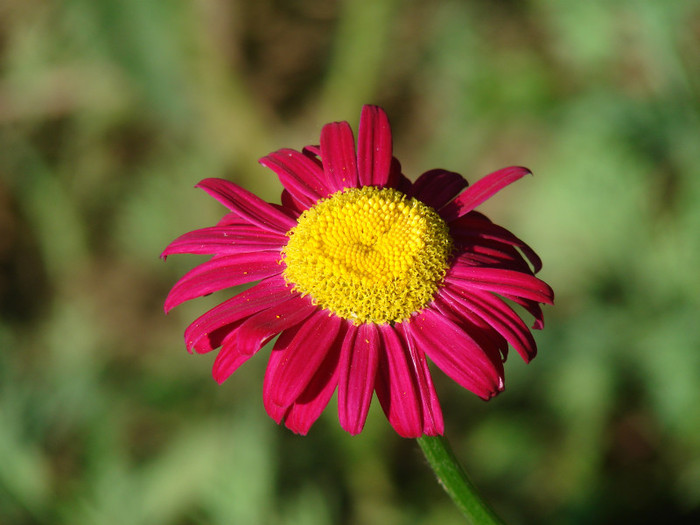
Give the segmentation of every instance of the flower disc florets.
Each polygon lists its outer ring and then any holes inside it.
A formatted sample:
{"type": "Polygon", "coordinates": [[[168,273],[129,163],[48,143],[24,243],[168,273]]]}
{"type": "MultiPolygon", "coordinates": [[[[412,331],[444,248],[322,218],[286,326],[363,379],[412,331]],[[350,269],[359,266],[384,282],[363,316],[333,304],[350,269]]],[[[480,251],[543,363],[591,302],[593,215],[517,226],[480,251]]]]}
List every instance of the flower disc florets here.
{"type": "Polygon", "coordinates": [[[289,232],[290,239],[283,251],[285,265],[284,278],[300,293],[309,295],[318,305],[356,324],[369,322],[379,324],[403,321],[431,301],[446,271],[453,245],[447,226],[434,209],[396,190],[366,186],[337,192],[308,209],[299,217],[297,226],[289,232]]]}

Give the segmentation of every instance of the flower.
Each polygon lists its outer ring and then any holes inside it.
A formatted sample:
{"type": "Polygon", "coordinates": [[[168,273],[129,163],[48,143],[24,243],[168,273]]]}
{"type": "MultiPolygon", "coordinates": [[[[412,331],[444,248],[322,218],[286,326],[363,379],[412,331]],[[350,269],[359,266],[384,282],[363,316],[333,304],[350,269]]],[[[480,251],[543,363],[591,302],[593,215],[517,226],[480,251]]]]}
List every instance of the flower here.
{"type": "Polygon", "coordinates": [[[214,257],[185,274],[172,289],[165,302],[165,312],[185,301],[227,288],[259,281],[196,319],[184,332],[187,350],[205,353],[221,347],[213,365],[213,376],[220,384],[276,335],[262,387],[264,405],[269,415],[295,432],[305,435],[337,391],[340,426],[353,435],[362,431],[374,391],[392,427],[403,437],[444,434],[443,417],[426,356],[455,382],[486,400],[504,390],[504,368],[509,343],[527,363],[536,355],[536,344],[529,329],[505,298],[533,315],[535,330],[544,326],[540,303],[553,303],[553,291],[535,275],[542,263],[530,246],[474,209],[504,187],[531,172],[523,167],[510,167],[492,173],[470,186],[461,175],[441,169],[430,170],[411,183],[392,154],[392,138],[387,116],[379,106],[363,106],[356,154],[353,133],[347,121],[327,124],[321,131],[320,146],[308,146],[300,152],[282,148],[259,161],[276,173],[284,187],[280,205],[268,203],[234,183],[210,177],[197,185],[230,210],[216,226],[195,230],[176,239],[163,251],[162,258],[178,253],[210,254],[214,257]]]}

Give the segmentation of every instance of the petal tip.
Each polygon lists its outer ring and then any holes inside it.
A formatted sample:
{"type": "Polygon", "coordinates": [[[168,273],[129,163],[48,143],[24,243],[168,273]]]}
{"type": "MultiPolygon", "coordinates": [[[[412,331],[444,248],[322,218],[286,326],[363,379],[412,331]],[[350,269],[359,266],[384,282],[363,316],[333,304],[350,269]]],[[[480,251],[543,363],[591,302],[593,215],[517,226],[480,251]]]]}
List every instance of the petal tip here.
{"type": "Polygon", "coordinates": [[[216,384],[222,385],[230,376],[226,375],[222,375],[217,368],[213,368],[212,371],[212,375],[213,379],[218,383],[216,384]]]}

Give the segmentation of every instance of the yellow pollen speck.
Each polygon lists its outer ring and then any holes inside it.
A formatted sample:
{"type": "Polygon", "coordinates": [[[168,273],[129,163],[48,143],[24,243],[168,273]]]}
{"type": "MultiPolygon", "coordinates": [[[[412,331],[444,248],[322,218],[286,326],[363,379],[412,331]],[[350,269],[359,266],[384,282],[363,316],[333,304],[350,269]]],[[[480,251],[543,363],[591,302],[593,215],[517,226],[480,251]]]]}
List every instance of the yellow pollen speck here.
{"type": "Polygon", "coordinates": [[[447,226],[435,210],[415,199],[410,199],[396,190],[368,187],[345,189],[319,201],[299,217],[297,226],[290,231],[288,244],[283,250],[285,268],[283,276],[298,292],[310,296],[315,303],[339,316],[358,324],[370,322],[378,324],[403,321],[427,305],[435,294],[448,266],[452,245],[447,226]]]}

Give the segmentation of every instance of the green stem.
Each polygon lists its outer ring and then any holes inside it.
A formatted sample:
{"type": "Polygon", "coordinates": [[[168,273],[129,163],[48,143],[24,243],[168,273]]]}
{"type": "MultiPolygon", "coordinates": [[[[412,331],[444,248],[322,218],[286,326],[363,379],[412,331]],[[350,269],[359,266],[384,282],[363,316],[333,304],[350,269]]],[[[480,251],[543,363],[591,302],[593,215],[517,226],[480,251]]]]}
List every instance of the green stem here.
{"type": "Polygon", "coordinates": [[[476,488],[469,479],[466,473],[459,463],[448,442],[443,436],[424,436],[416,439],[442,486],[460,510],[473,525],[504,525],[478,493],[476,488]]]}

